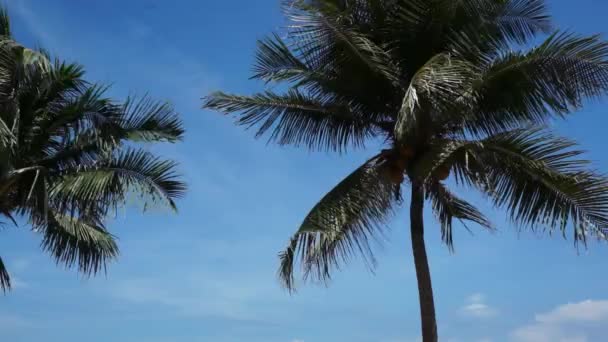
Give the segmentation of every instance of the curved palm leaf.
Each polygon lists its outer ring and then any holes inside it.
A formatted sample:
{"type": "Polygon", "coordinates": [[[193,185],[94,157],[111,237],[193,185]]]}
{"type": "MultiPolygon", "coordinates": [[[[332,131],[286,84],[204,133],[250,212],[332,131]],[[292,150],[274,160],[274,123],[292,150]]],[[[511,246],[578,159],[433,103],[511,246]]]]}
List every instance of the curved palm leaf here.
{"type": "Polygon", "coordinates": [[[166,102],[156,102],[146,96],[138,100],[134,98],[128,98],[120,108],[124,112],[123,119],[120,125],[125,132],[127,139],[132,141],[161,142],[165,141],[172,142],[182,140],[184,132],[183,123],[170,104],[166,102]]]}
{"type": "Polygon", "coordinates": [[[603,95],[608,91],[608,43],[601,40],[599,36],[581,37],[566,33],[555,33],[538,47],[525,54],[514,52],[508,53],[491,63],[482,73],[481,80],[474,85],[475,99],[469,103],[476,107],[468,113],[461,113],[459,118],[470,132],[490,134],[525,125],[545,123],[551,118],[560,117],[581,106],[583,99],[603,95]]]}
{"type": "Polygon", "coordinates": [[[399,187],[390,180],[387,165],[380,156],[376,156],[365,163],[342,181],[315,205],[291,240],[287,249],[280,254],[281,262],[279,276],[285,287],[291,290],[295,288],[293,270],[296,258],[300,258],[304,272],[304,279],[312,278],[326,281],[330,279],[330,271],[349,259],[354,254],[361,254],[371,267],[376,263],[369,245],[370,240],[378,236],[391,213],[393,204],[400,200],[399,187]]]}
{"type": "Polygon", "coordinates": [[[54,182],[50,192],[51,201],[59,203],[60,207],[75,208],[79,211],[85,213],[91,210],[97,210],[100,204],[109,209],[116,208],[120,205],[124,205],[129,194],[139,196],[139,200],[143,202],[144,208],[159,203],[168,205],[171,209],[176,210],[175,200],[183,195],[186,185],[180,181],[174,170],[176,165],[174,162],[161,159],[146,151],[134,149],[126,149],[104,159],[99,160],[94,165],[72,170],[68,170],[54,182]]]}
{"type": "Polygon", "coordinates": [[[474,143],[464,145],[458,150],[455,164],[460,180],[476,185],[491,197],[497,206],[506,208],[514,221],[532,229],[540,225],[552,229],[557,226],[564,233],[569,224],[573,226],[575,241],[584,240],[589,232],[603,238],[603,230],[608,228],[608,179],[587,169],[588,161],[576,158],[583,152],[571,148],[576,145],[569,140],[557,137],[546,131],[537,128],[512,131],[496,135],[474,143]]]}
{"type": "Polygon", "coordinates": [[[272,129],[269,140],[280,144],[303,145],[311,149],[319,149],[324,148],[341,151],[349,146],[359,147],[365,138],[372,135],[374,127],[346,104],[327,101],[303,94],[295,88],[284,95],[280,95],[270,92],[249,96],[238,96],[221,93],[215,93],[206,98],[205,107],[228,113],[242,112],[236,124],[248,126],[259,126],[256,136],[260,137],[272,129]]]}
{"type": "Polygon", "coordinates": [[[465,221],[470,221],[488,229],[493,229],[492,225],[488,219],[477,209],[469,203],[453,194],[444,184],[435,180],[427,181],[425,189],[427,199],[431,201],[434,212],[441,225],[442,238],[445,244],[453,251],[453,231],[452,227],[454,218],[459,219],[466,226],[465,221]]]}
{"type": "Polygon", "coordinates": [[[115,239],[106,229],[94,223],[87,222],[78,218],[56,213],[50,213],[47,222],[36,229],[44,235],[43,240],[41,245],[43,250],[47,251],[54,257],[56,261],[69,267],[76,265],[81,272],[86,275],[90,275],[96,273],[105,268],[108,262],[114,259],[118,256],[119,252],[115,239]]]}

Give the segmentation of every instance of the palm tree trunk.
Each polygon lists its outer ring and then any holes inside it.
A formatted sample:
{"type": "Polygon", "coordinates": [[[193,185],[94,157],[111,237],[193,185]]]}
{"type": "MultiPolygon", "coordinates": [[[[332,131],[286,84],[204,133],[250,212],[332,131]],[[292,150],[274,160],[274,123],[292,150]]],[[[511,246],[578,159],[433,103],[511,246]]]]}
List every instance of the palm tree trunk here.
{"type": "Polygon", "coordinates": [[[423,211],[424,205],[424,192],[421,184],[413,183],[412,190],[410,212],[411,236],[413,253],[417,278],[419,295],[423,342],[437,342],[438,338],[435,311],[431,278],[426,251],[424,239],[423,211]]]}

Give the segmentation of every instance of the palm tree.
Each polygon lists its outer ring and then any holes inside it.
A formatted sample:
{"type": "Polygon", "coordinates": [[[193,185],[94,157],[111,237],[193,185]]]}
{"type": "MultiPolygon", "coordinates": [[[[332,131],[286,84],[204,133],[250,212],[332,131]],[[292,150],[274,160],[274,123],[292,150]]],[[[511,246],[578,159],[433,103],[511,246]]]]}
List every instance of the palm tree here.
{"type": "MultiPolygon", "coordinates": [[[[158,157],[139,146],[144,143],[175,142],[181,139],[184,132],[181,120],[169,104],[153,101],[147,97],[139,99],[132,98],[120,103],[104,96],[107,87],[89,83],[84,80],[84,71],[81,66],[57,60],[53,62],[45,52],[26,49],[12,40],[7,12],[2,9],[0,17],[0,215],[17,224],[16,219],[27,221],[33,230],[42,236],[41,247],[59,263],[76,267],[87,276],[105,269],[106,264],[117,256],[119,251],[114,237],[105,226],[106,218],[131,199],[143,202],[144,208],[154,204],[165,204],[175,210],[175,201],[186,189],[176,172],[176,163],[158,157]]],[[[0,288],[6,291],[11,285],[8,271],[0,258],[0,288]]]]}
{"type": "Polygon", "coordinates": [[[427,200],[439,221],[444,244],[453,248],[453,219],[473,222],[492,230],[492,224],[479,210],[449,189],[449,183],[476,189],[495,205],[505,210],[520,228],[567,231],[570,226],[576,243],[592,236],[604,238],[603,230],[608,226],[608,180],[590,169],[574,142],[554,134],[547,126],[552,120],[564,118],[582,105],[585,99],[600,97],[608,91],[608,44],[596,36],[584,36],[554,30],[543,0],[299,0],[286,2],[284,8],[290,24],[287,30],[259,42],[253,78],[283,85],[284,92],[267,91],[247,97],[217,92],[205,98],[204,107],[236,115],[238,125],[258,128],[256,136],[265,136],[279,144],[342,152],[364,146],[365,141],[382,139],[387,146],[344,179],[315,205],[280,256],[279,278],[290,291],[295,288],[294,270],[298,262],[306,279],[329,281],[332,271],[359,254],[372,266],[376,263],[370,243],[380,234],[401,200],[403,187],[409,187],[411,241],[418,283],[423,342],[438,341],[432,287],[424,239],[423,208],[427,200]],[[538,38],[544,39],[538,46],[530,47],[538,38]]]}

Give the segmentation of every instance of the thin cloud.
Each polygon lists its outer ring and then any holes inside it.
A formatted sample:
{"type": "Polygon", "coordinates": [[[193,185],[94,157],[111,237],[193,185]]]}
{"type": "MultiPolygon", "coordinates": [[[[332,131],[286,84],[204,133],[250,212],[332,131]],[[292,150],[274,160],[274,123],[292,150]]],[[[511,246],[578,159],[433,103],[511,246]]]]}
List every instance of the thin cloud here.
{"type": "Polygon", "coordinates": [[[589,334],[592,330],[593,325],[601,326],[608,322],[608,300],[587,300],[577,303],[569,303],[558,306],[552,310],[544,313],[537,314],[533,323],[520,327],[514,330],[511,335],[511,341],[516,342],[586,342],[590,341],[589,334]]]}
{"type": "Polygon", "coordinates": [[[486,300],[484,295],[480,293],[476,293],[468,297],[466,301],[467,303],[460,310],[461,314],[468,317],[481,318],[488,318],[496,316],[498,313],[498,311],[486,304],[486,300]]]}

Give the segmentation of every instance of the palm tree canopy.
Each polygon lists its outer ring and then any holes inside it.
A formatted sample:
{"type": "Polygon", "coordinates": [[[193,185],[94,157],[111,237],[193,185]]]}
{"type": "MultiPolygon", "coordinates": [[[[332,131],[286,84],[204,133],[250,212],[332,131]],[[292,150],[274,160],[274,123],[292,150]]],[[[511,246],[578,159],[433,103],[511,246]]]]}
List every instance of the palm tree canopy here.
{"type": "Polygon", "coordinates": [[[608,89],[608,44],[598,36],[583,36],[553,29],[544,0],[297,0],[285,2],[284,11],[290,23],[286,31],[259,41],[253,79],[286,85],[284,93],[268,91],[248,97],[216,92],[205,99],[205,107],[236,115],[237,124],[257,128],[257,134],[281,145],[304,146],[313,150],[345,151],[363,146],[370,139],[383,139],[389,147],[348,176],[314,207],[281,255],[280,278],[289,289],[294,287],[294,263],[300,261],[306,277],[328,281],[332,270],[355,254],[362,254],[373,261],[368,241],[378,235],[399,198],[401,184],[405,181],[421,185],[441,225],[444,242],[452,248],[452,220],[471,221],[490,229],[492,225],[479,210],[454,194],[443,181],[451,174],[457,183],[476,188],[496,205],[506,210],[515,223],[531,229],[572,229],[575,241],[585,241],[590,234],[604,239],[603,229],[608,227],[608,183],[605,177],[591,170],[574,143],[555,135],[545,126],[579,108],[585,100],[602,96],[608,89]]]}
{"type": "MultiPolygon", "coordinates": [[[[34,231],[42,235],[42,246],[58,263],[76,267],[85,274],[90,275],[104,269],[107,263],[116,257],[119,251],[114,237],[104,224],[108,216],[134,198],[143,204],[144,208],[157,204],[165,205],[175,210],[175,201],[185,192],[185,185],[177,173],[175,162],[163,159],[139,147],[140,143],[173,142],[181,140],[184,133],[183,125],[178,115],[168,103],[152,101],[149,97],[130,98],[123,102],[115,101],[105,96],[106,87],[87,82],[84,78],[84,70],[80,65],[52,59],[47,53],[24,48],[12,40],[7,12],[3,9],[0,14],[0,133],[0,213],[15,223],[14,217],[21,217],[28,221],[34,231]]],[[[0,259],[0,289],[10,289],[10,278],[4,263],[0,259]]]]}

